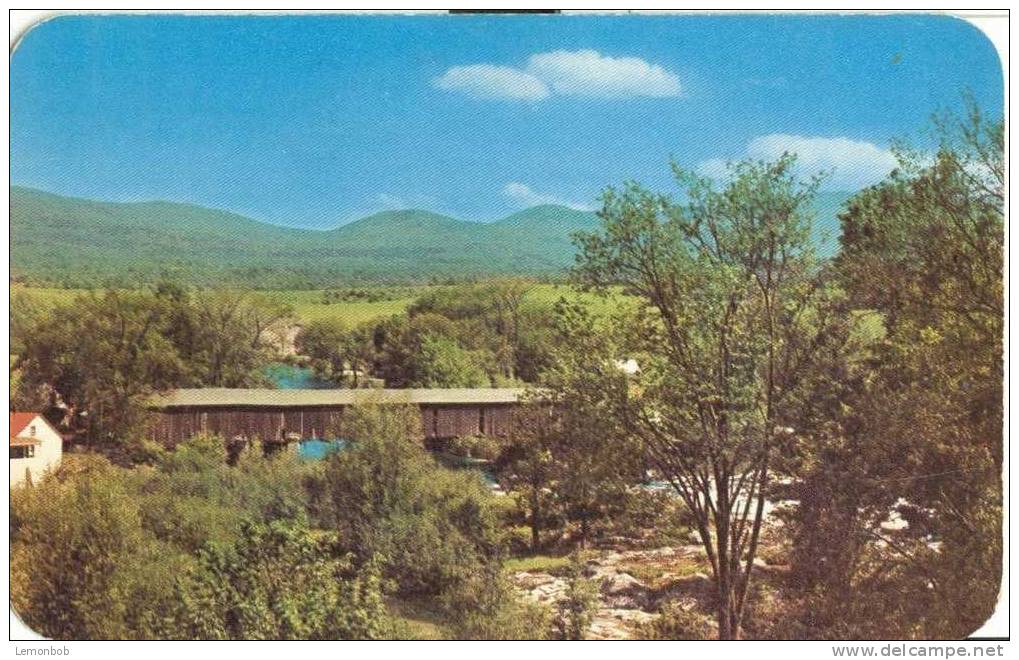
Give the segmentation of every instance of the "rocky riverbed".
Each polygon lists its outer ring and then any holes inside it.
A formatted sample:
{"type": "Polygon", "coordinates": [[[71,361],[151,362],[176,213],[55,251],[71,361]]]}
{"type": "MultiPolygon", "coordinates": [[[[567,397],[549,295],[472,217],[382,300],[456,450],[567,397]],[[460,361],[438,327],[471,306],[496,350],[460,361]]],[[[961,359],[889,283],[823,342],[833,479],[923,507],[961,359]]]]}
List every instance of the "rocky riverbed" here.
{"type": "MultiPolygon", "coordinates": [[[[598,550],[585,560],[584,575],[599,585],[599,604],[587,636],[591,639],[633,639],[637,627],[659,618],[662,605],[668,602],[675,602],[685,609],[695,607],[711,587],[701,546],[689,545],[643,550],[598,550]]],[[[567,595],[568,579],[546,572],[516,572],[511,578],[523,598],[552,607],[567,595]]]]}

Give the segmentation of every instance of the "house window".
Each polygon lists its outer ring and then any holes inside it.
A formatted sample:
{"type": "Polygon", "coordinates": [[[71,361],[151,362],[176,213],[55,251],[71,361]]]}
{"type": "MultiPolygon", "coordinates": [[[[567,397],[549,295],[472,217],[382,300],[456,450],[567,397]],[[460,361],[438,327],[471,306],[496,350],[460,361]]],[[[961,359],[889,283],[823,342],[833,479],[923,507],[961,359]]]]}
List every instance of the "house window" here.
{"type": "Polygon", "coordinates": [[[14,446],[10,447],[10,459],[16,459],[31,458],[35,456],[35,445],[28,445],[26,446],[14,446]]]}
{"type": "Polygon", "coordinates": [[[30,437],[35,437],[36,433],[36,429],[35,425],[31,425],[29,428],[29,433],[30,437]]]}

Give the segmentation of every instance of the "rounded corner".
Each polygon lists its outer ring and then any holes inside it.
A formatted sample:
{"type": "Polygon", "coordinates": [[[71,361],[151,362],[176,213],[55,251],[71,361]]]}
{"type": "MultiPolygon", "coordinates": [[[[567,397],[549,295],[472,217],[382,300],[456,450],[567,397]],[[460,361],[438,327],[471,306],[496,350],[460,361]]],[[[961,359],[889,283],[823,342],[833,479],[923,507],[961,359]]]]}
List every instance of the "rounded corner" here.
{"type": "Polygon", "coordinates": [[[80,14],[57,12],[44,13],[36,17],[29,23],[21,29],[20,33],[12,42],[10,46],[9,63],[12,69],[15,63],[15,58],[19,53],[24,51],[26,42],[34,35],[38,34],[40,28],[68,19],[76,18],[80,14]]]}

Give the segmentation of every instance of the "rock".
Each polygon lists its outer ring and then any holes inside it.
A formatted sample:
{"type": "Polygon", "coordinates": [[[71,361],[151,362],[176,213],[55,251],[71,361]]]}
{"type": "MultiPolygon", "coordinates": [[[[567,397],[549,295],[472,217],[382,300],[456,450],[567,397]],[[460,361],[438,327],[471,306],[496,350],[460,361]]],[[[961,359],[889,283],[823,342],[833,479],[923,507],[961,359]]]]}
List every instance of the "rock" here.
{"type": "Polygon", "coordinates": [[[641,624],[655,619],[662,615],[634,609],[606,609],[601,611],[604,615],[609,616],[617,620],[629,623],[641,624]]]}
{"type": "Polygon", "coordinates": [[[586,639],[599,640],[618,640],[633,639],[636,626],[659,617],[659,614],[651,614],[640,610],[601,608],[594,616],[590,627],[586,635],[586,639]]]}
{"type": "Polygon", "coordinates": [[[605,581],[602,586],[602,592],[611,595],[619,593],[624,593],[636,589],[646,590],[648,588],[641,581],[629,574],[620,572],[605,581]]]}
{"type": "Polygon", "coordinates": [[[608,565],[617,564],[625,558],[623,553],[616,551],[611,551],[605,555],[602,559],[602,565],[608,565]]]}
{"type": "Polygon", "coordinates": [[[605,605],[611,609],[641,609],[647,607],[649,600],[649,591],[647,586],[635,577],[626,573],[618,573],[605,578],[602,584],[601,591],[605,605]]]}
{"type": "Polygon", "coordinates": [[[694,611],[698,606],[698,601],[694,598],[689,596],[677,598],[672,601],[681,611],[694,611]]]}

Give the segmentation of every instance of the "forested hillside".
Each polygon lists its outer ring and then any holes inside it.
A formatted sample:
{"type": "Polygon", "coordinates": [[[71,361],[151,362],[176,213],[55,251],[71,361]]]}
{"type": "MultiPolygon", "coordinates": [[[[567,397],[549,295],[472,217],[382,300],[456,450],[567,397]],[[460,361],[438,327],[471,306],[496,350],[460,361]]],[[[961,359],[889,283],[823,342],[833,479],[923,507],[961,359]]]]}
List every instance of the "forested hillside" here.
{"type": "MultiPolygon", "coordinates": [[[[351,281],[390,283],[495,275],[556,275],[573,262],[572,232],[594,229],[599,221],[594,213],[550,205],[536,206],[491,223],[471,222],[420,210],[386,211],[327,231],[279,227],[229,212],[170,202],[112,203],[65,197],[15,186],[11,190],[12,275],[29,283],[71,287],[134,286],[167,276],[181,282],[206,286],[237,286],[278,289],[327,287],[351,281]]],[[[835,214],[846,196],[832,195],[819,199],[817,228],[836,228],[835,214]]]]}

